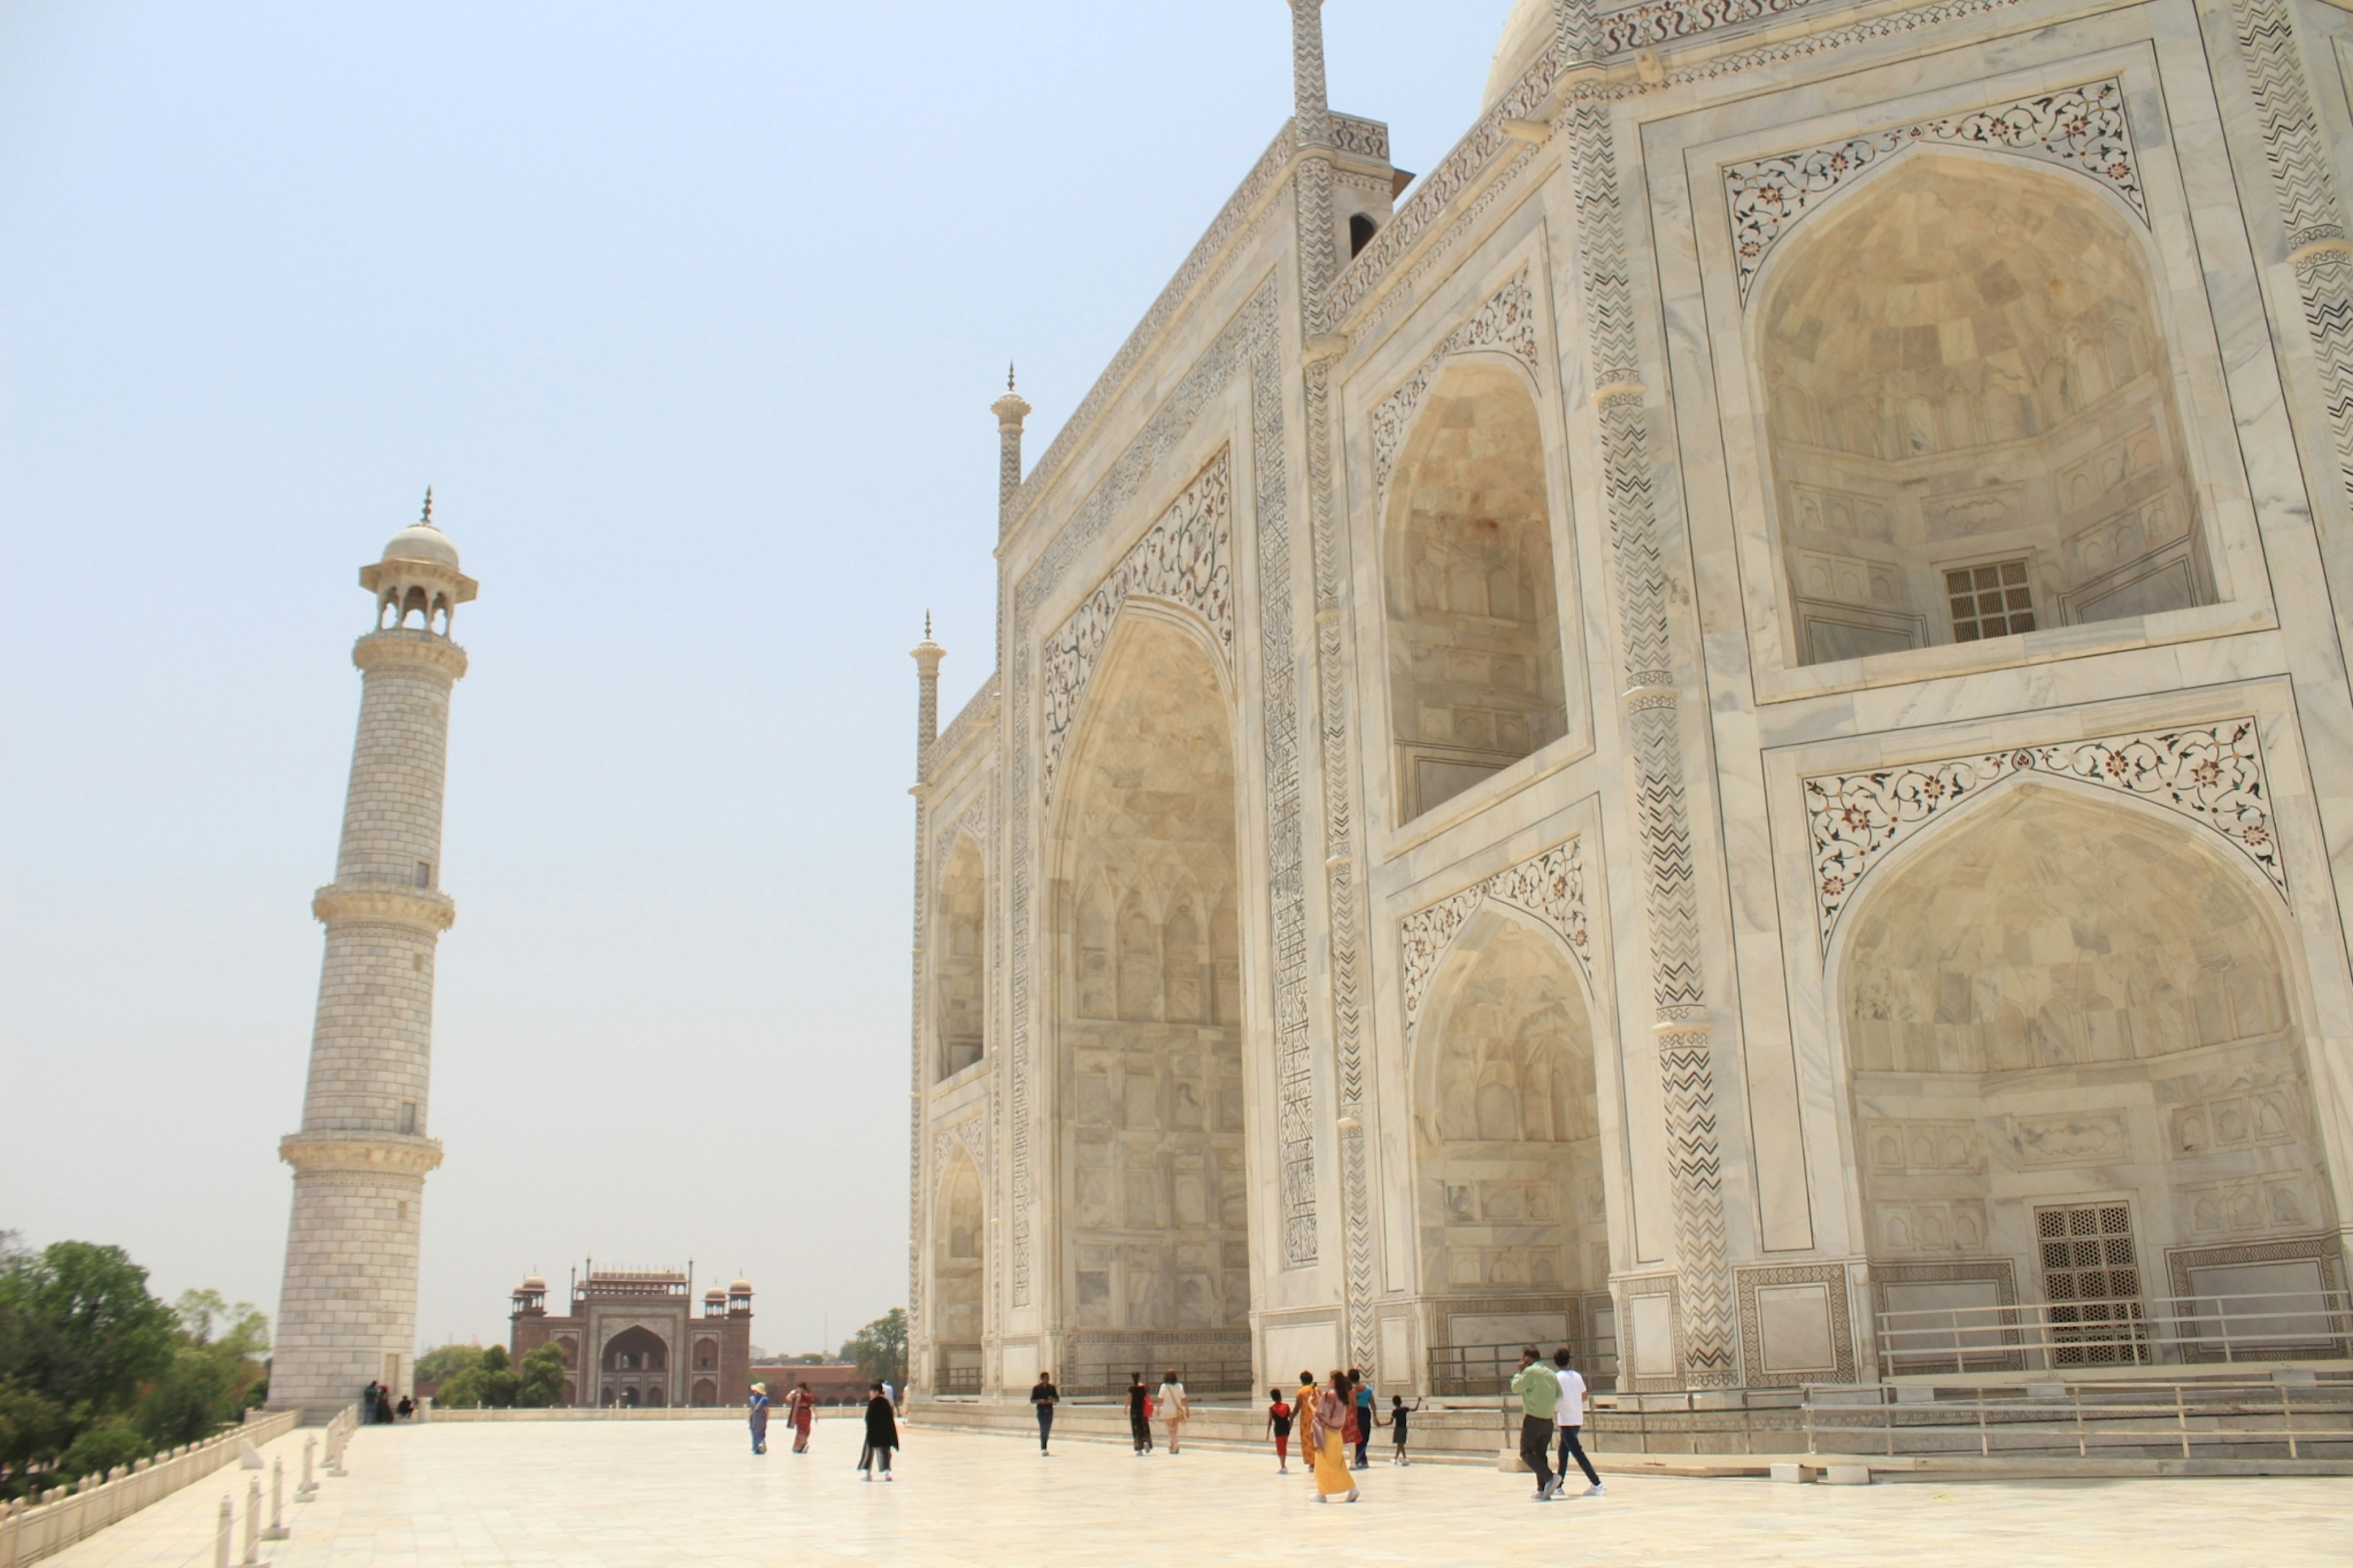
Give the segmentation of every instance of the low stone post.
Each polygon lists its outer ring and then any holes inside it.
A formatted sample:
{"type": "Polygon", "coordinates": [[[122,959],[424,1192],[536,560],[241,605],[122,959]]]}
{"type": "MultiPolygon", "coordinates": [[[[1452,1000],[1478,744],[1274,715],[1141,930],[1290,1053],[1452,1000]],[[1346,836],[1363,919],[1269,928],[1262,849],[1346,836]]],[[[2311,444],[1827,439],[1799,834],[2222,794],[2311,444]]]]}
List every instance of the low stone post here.
{"type": "Polygon", "coordinates": [[[244,1545],[241,1563],[248,1566],[259,1563],[258,1551],[260,1529],[261,1494],[260,1481],[258,1477],[249,1481],[244,1524],[244,1545]]]}
{"type": "Polygon", "coordinates": [[[317,1486],[313,1474],[313,1464],[316,1438],[312,1436],[306,1436],[302,1455],[302,1479],[296,1493],[296,1500],[301,1503],[314,1500],[317,1486]]]}
{"type": "Polygon", "coordinates": [[[224,1493],[218,1510],[214,1555],[215,1568],[230,1568],[231,1540],[234,1523],[233,1506],[229,1496],[224,1493]]]}
{"type": "Polygon", "coordinates": [[[281,1456],[273,1458],[271,1496],[270,1524],[263,1533],[263,1539],[275,1542],[290,1539],[290,1531],[284,1523],[283,1512],[285,1468],[281,1456]]]}

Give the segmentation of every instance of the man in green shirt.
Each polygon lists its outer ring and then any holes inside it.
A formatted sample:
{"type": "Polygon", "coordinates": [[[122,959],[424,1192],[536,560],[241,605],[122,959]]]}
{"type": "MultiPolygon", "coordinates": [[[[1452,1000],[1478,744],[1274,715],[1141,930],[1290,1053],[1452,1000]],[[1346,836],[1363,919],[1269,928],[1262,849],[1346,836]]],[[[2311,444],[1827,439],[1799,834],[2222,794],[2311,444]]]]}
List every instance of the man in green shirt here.
{"type": "Polygon", "coordinates": [[[1519,1450],[1523,1460],[1535,1476],[1537,1484],[1532,1501],[1550,1500],[1560,1486],[1549,1466],[1549,1453],[1561,1386],[1551,1367],[1544,1363],[1535,1348],[1526,1346],[1522,1352],[1520,1369],[1509,1386],[1512,1393],[1519,1397],[1524,1410],[1519,1450]]]}

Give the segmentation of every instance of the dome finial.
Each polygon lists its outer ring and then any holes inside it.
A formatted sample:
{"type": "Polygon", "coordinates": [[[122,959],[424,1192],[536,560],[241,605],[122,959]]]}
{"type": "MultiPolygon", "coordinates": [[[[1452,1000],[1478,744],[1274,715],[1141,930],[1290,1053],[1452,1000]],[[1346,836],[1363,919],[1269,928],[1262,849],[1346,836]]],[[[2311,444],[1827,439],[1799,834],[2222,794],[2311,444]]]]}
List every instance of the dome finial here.
{"type": "Polygon", "coordinates": [[[432,489],[429,483],[426,489],[420,521],[420,526],[433,527],[432,515],[432,489]]]}

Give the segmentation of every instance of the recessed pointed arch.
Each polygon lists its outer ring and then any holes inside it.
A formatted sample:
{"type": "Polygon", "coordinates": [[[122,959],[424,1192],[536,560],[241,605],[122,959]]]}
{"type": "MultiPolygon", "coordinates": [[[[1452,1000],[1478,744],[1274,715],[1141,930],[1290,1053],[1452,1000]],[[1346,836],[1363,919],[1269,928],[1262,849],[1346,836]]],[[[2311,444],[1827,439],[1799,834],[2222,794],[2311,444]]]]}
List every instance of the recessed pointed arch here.
{"type": "Polygon", "coordinates": [[[1586,986],[1560,936],[1524,911],[1490,899],[1466,919],[1433,977],[1413,1039],[1415,1216],[1425,1292],[1434,1300],[1436,1344],[1470,1350],[1589,1337],[1606,1311],[1609,1257],[1593,1015],[1586,986]]]}
{"type": "Polygon", "coordinates": [[[1108,637],[1075,723],[1050,824],[1057,1147],[1062,1324],[1082,1342],[1146,1344],[1154,1334],[1229,1335],[1228,1353],[1248,1365],[1249,1243],[1241,1054],[1236,752],[1231,698],[1209,634],[1187,616],[1130,599],[1108,637]]]}
{"type": "Polygon", "coordinates": [[[2040,1300],[2066,1343],[2060,1364],[2173,1361],[2196,1352],[2150,1325],[2170,1318],[2185,1296],[2285,1296],[2337,1283],[2331,1204],[2305,1061],[2308,1002],[2285,910],[2269,883],[2214,836],[2177,816],[2057,780],[2029,778],[2004,786],[1939,823],[1875,872],[1833,946],[1828,987],[1846,1068],[1865,1245],[1883,1310],[1920,1312],[1888,1346],[1905,1371],[2000,1360],[2000,1338],[1944,1332],[2015,1295],[2040,1300]],[[2250,1270],[2251,1247],[2273,1261],[2250,1270]]]}
{"type": "Polygon", "coordinates": [[[984,1188],[975,1159],[960,1142],[953,1142],[939,1177],[934,1202],[932,1245],[934,1321],[934,1340],[943,1347],[978,1347],[983,1330],[986,1225],[984,1188]]]}
{"type": "Polygon", "coordinates": [[[938,942],[935,958],[934,996],[937,1004],[938,1077],[944,1079],[979,1063],[987,1048],[987,892],[980,844],[970,833],[957,832],[943,869],[937,899],[938,942]]]}
{"type": "Polygon", "coordinates": [[[1774,248],[1757,281],[1749,321],[1797,662],[1810,663],[2001,637],[2211,603],[2217,595],[2172,369],[2168,317],[2147,226],[2113,193],[2074,171],[2013,156],[1921,147],[1895,153],[1826,200],[1774,248]]]}
{"type": "Polygon", "coordinates": [[[1524,366],[1507,354],[1461,352],[1447,358],[1419,405],[1386,491],[1383,548],[1391,730],[1397,754],[1398,818],[1409,820],[1566,733],[1566,683],[1548,479],[1535,388],[1524,366]]]}

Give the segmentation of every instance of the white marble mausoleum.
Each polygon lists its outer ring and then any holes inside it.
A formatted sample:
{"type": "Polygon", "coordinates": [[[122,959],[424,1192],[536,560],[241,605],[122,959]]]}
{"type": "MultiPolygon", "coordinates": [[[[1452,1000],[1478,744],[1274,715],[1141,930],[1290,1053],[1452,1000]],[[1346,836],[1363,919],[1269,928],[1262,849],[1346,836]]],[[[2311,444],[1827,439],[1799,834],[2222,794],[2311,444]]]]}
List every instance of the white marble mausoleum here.
{"type": "Polygon", "coordinates": [[[1350,6],[1293,0],[1296,104],[1057,439],[1024,471],[1020,397],[1005,395],[993,672],[961,714],[937,721],[938,645],[923,643],[915,959],[912,1359],[917,1389],[1018,1397],[1043,1366],[1077,1389],[1181,1364],[1198,1393],[1356,1364],[1388,1391],[1469,1392],[1524,1341],[1570,1344],[1621,1389],[1754,1388],[1933,1373],[2342,1360],[2353,1156],[2353,7],[2320,0],[1522,0],[1504,26],[1480,118],[1419,178],[1391,167],[1385,126],[1327,109],[1321,29],[1350,26],[1350,6]]]}

